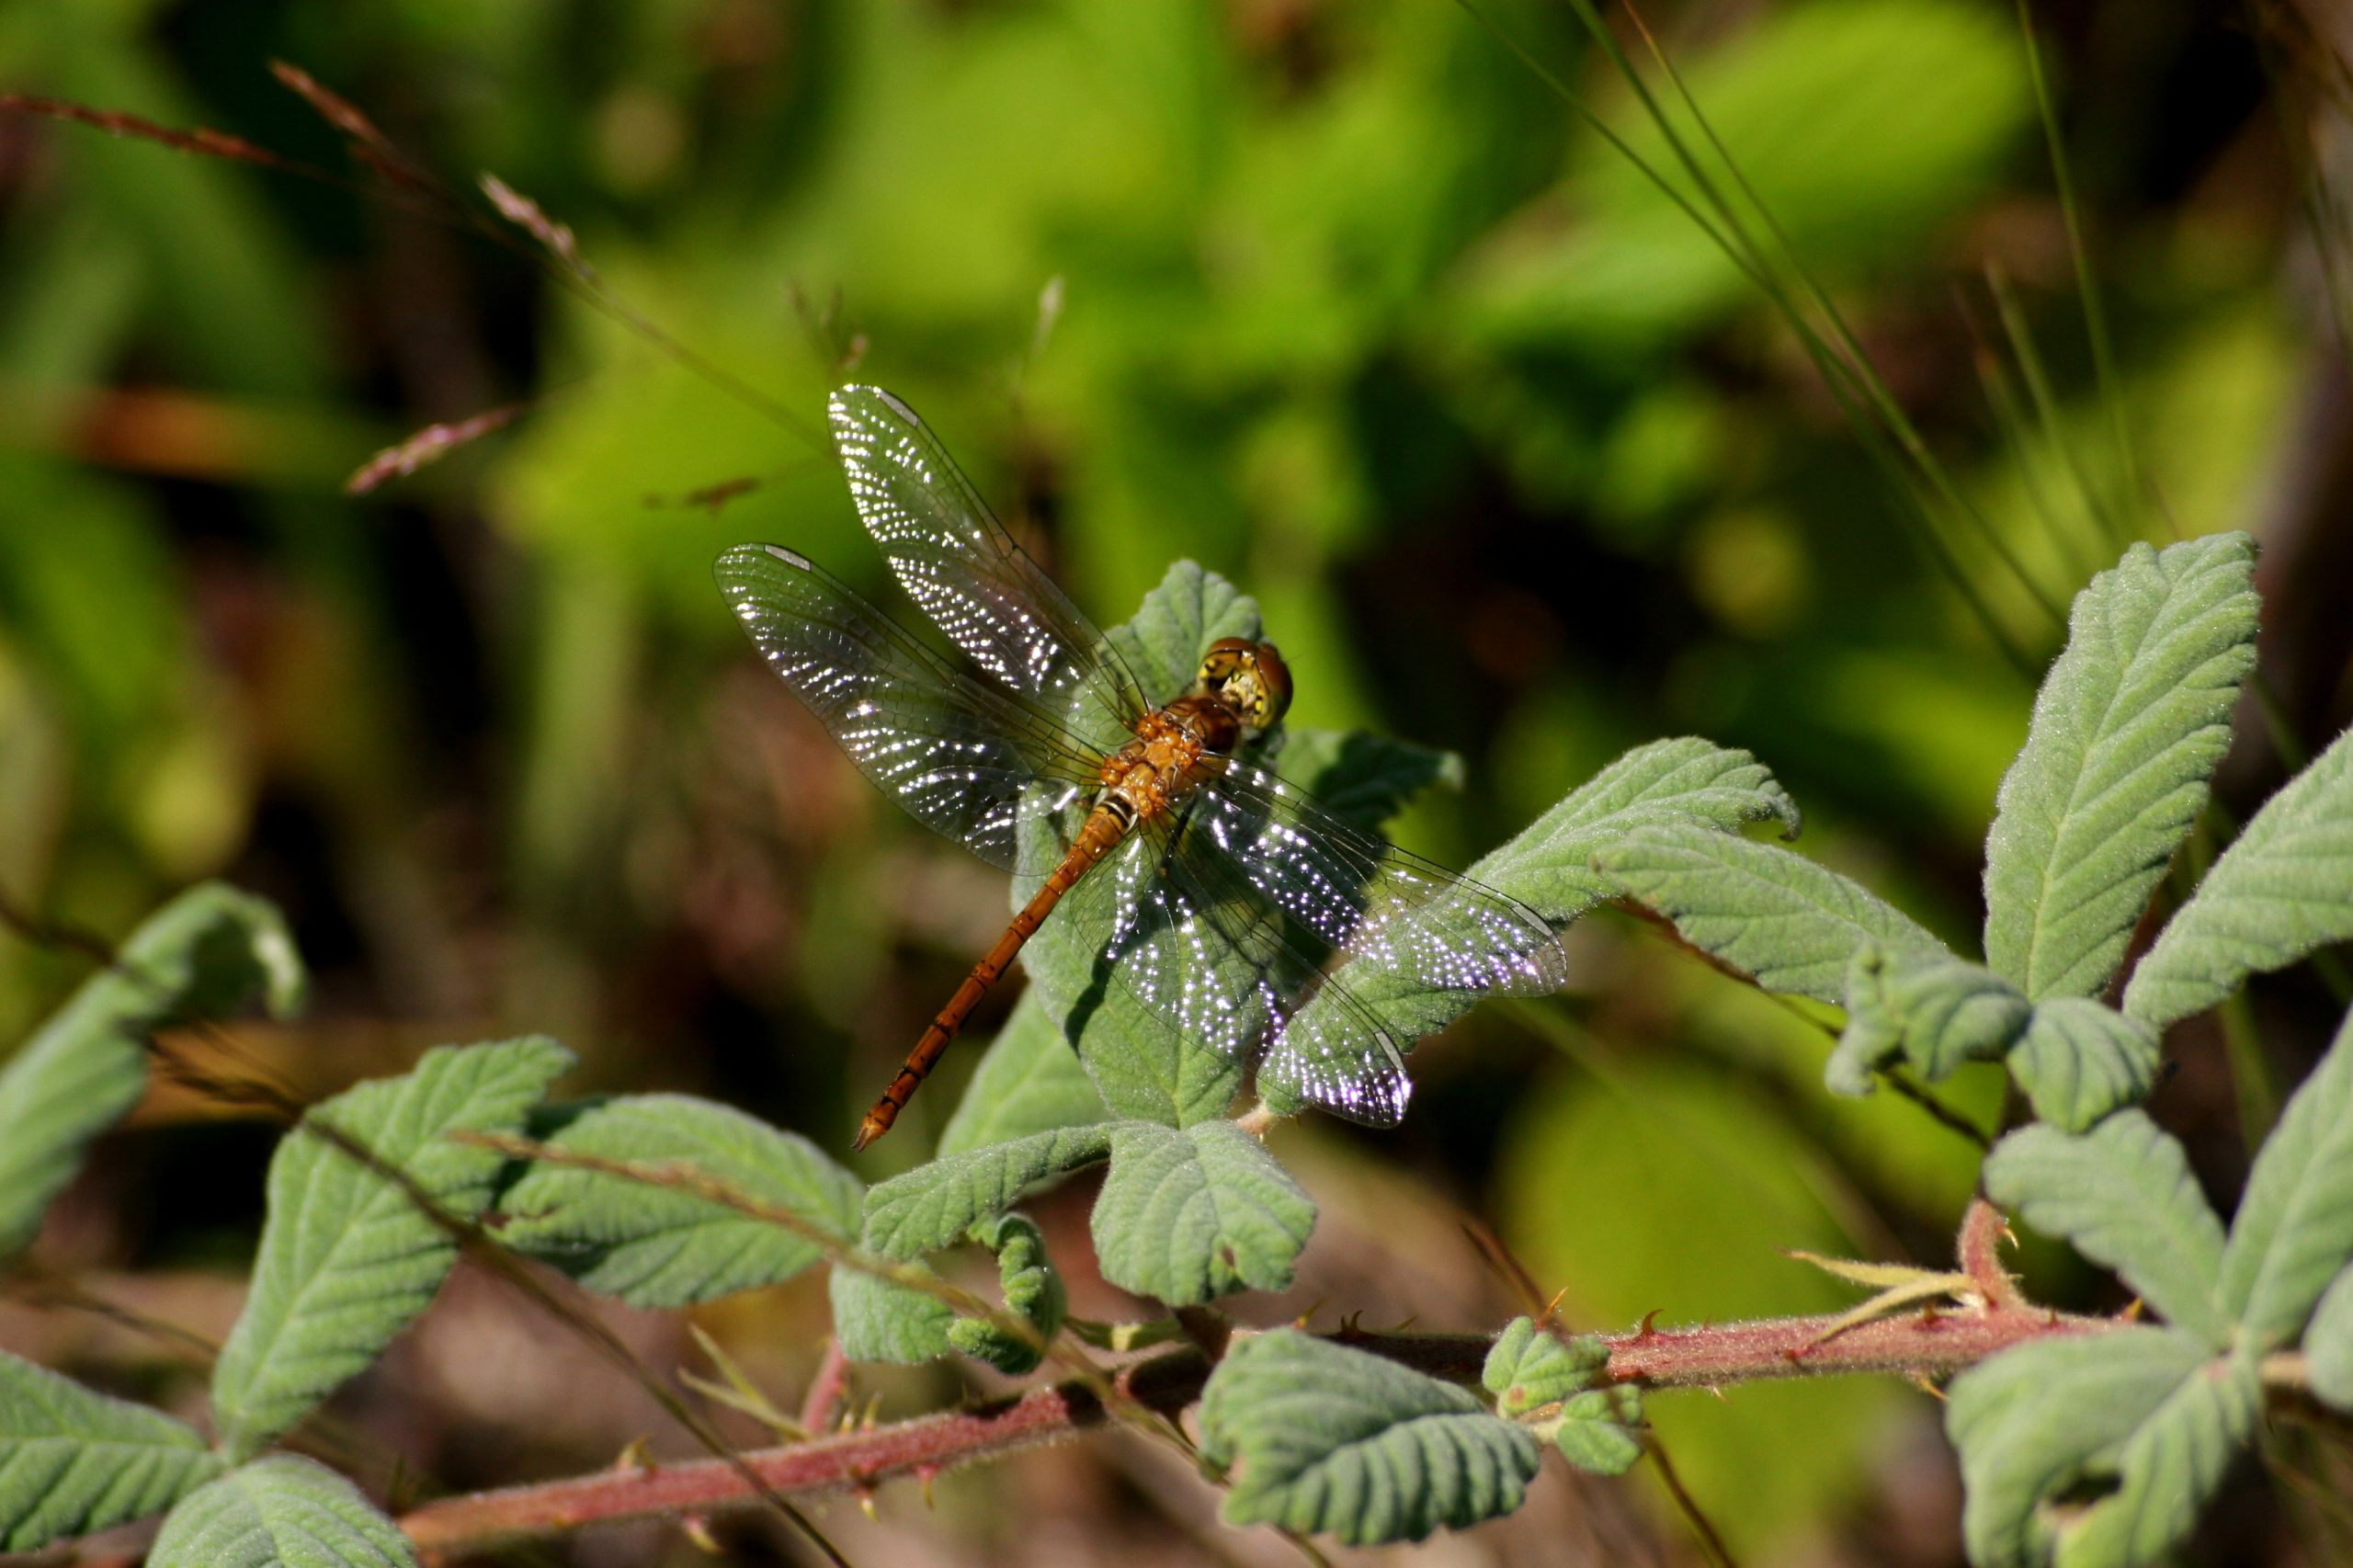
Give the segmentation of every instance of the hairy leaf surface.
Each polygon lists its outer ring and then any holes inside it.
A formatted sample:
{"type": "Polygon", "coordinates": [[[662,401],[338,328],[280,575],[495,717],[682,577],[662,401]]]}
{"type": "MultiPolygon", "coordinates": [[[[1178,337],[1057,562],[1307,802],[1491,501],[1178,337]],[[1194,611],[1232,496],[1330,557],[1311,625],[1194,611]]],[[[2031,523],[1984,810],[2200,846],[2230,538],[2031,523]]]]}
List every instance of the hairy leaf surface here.
{"type": "Polygon", "coordinates": [[[1313,1202],[1257,1141],[1230,1121],[1210,1121],[1178,1131],[1142,1122],[1120,1123],[1114,1131],[1110,1170],[1093,1211],[1092,1231],[1103,1276],[1121,1288],[1175,1305],[1198,1304],[1240,1290],[1280,1290],[1291,1283],[1293,1260],[1308,1238],[1317,1214],[1313,1202]]]}
{"type": "Polygon", "coordinates": [[[2218,1296],[2223,1244],[2222,1229],[2194,1179],[2181,1145],[2136,1109],[2117,1113],[2084,1135],[2039,1125],[2015,1131],[1995,1146],[1984,1166],[1986,1192],[1995,1203],[2015,1209],[2038,1231],[2067,1239],[2082,1255],[2114,1270],[2168,1322],[2211,1347],[2228,1344],[2232,1326],[2218,1296]]]}
{"type": "Polygon", "coordinates": [[[1939,940],[1904,915],[1840,873],[1775,846],[1688,824],[1645,827],[1622,835],[1593,855],[1594,864],[1634,900],[1667,917],[1687,941],[1756,981],[1765,990],[1802,994],[1831,1003],[1842,1002],[1853,960],[1867,949],[1924,960],[1950,957],[1939,940]]]}
{"type": "Polygon", "coordinates": [[[141,1098],[147,1082],[145,1036],[172,1021],[231,1012],[258,993],[277,1017],[299,1009],[307,981],[281,914],[266,901],[221,883],[204,883],[182,893],[147,919],[121,946],[114,966],[92,977],[0,1071],[0,1259],[29,1243],[51,1200],[72,1177],[90,1140],[122,1119],[141,1098]]]}
{"type": "Polygon", "coordinates": [[[2238,988],[2250,974],[2285,968],[2325,945],[2353,940],[2353,732],[2347,732],[2265,804],[2217,861],[2135,969],[2123,997],[2126,1012],[2159,1026],[2213,1006],[2238,988]]]}
{"type": "Polygon", "coordinates": [[[197,1430],[150,1407],[107,1396],[25,1360],[0,1352],[0,1552],[31,1551],[53,1541],[158,1514],[220,1472],[222,1465],[197,1430]]]}
{"type": "Polygon", "coordinates": [[[851,1267],[835,1267],[827,1281],[835,1335],[845,1357],[853,1361],[915,1365],[949,1353],[949,1331],[958,1319],[951,1309],[934,1296],[851,1267]]]}
{"type": "Polygon", "coordinates": [[[975,1223],[1000,1214],[1033,1190],[1077,1168],[1101,1161],[1108,1155],[1121,1123],[1099,1123],[1090,1126],[1052,1131],[959,1154],[947,1155],[877,1185],[867,1194],[864,1210],[864,1244],[872,1250],[895,1258],[910,1258],[955,1244],[975,1223]]]}
{"type": "Polygon", "coordinates": [[[1963,1531],[1971,1560],[1981,1568],[2037,1568],[2048,1563],[2091,1564],[2151,1562],[2186,1532],[2251,1426],[2260,1388],[2252,1359],[2216,1360],[2206,1347],[2177,1331],[2137,1326],[2018,1346],[1964,1373],[1950,1385],[1945,1426],[1961,1457],[1965,1492],[1963,1531]]]}
{"type": "Polygon", "coordinates": [[[2252,584],[2254,544],[2244,533],[2224,533],[2187,541],[2158,551],[2138,543],[2077,596],[2071,612],[2069,642],[2039,692],[2027,743],[2001,785],[1987,849],[1985,949],[1989,965],[2037,1001],[2054,994],[2093,995],[2107,984],[2158,879],[2207,798],[2209,776],[2228,744],[2230,714],[2252,660],[2258,603],[2252,584]]]}
{"type": "Polygon", "coordinates": [[[1462,1528],[1517,1510],[1540,1461],[1538,1444],[1525,1428],[1489,1414],[1472,1393],[1367,1353],[1285,1328],[1253,1336],[1234,1346],[1211,1375],[1199,1410],[1206,1453],[1238,1469],[1222,1511],[1231,1524],[1272,1523],[1301,1533],[1330,1533],[1349,1546],[1422,1540],[1440,1527],[1462,1528]]]}
{"type": "Polygon", "coordinates": [[[2162,1059],[2156,1034],[2149,1027],[2087,997],[2054,996],[2035,1005],[2027,1027],[2008,1056],[2010,1068],[2040,1119],[2072,1132],[2087,1129],[2116,1109],[2146,1098],[2162,1059]]]}
{"type": "Polygon", "coordinates": [[[2256,1158],[2222,1257],[2221,1302],[2256,1342],[2266,1347],[2291,1340],[2333,1278],[2353,1258],[2353,1017],[2348,1017],[2328,1051],[2293,1097],[2256,1158]]]}
{"type": "MultiPolygon", "coordinates": [[[[1064,1322],[1067,1307],[1065,1290],[1047,1254],[1042,1234],[1036,1223],[1022,1215],[1000,1214],[975,1224],[972,1238],[996,1255],[1005,1311],[1027,1324],[1040,1342],[1051,1342],[1064,1322]]],[[[1041,1362],[1044,1354],[1029,1338],[1013,1334],[992,1319],[960,1316],[948,1331],[948,1343],[958,1352],[983,1361],[1010,1376],[1026,1375],[1041,1362]]]]}
{"type": "Polygon", "coordinates": [[[260,1459],[201,1488],[173,1509],[147,1558],[149,1568],[415,1568],[415,1556],[399,1528],[347,1480],[310,1460],[287,1454],[260,1459]]]}
{"type": "Polygon", "coordinates": [[[449,1138],[458,1131],[513,1132],[573,1057],[551,1040],[535,1037],[490,1045],[437,1048],[404,1076],[363,1084],[314,1107],[275,1152],[267,1182],[267,1210],[248,1300],[213,1371],[215,1421],[233,1453],[248,1453],[298,1422],[339,1384],[366,1367],[427,1305],[458,1256],[458,1239],[420,1208],[420,1200],[461,1222],[472,1221],[488,1204],[503,1156],[449,1138]]]}
{"type": "MultiPolygon", "coordinates": [[[[824,1256],[821,1244],[791,1229],[685,1189],[654,1185],[619,1175],[547,1162],[533,1165],[499,1199],[507,1220],[500,1234],[509,1244],[558,1267],[586,1288],[641,1307],[678,1307],[790,1278],[824,1256]]],[[[545,1142],[570,1153],[710,1177],[737,1195],[783,1210],[846,1243],[857,1235],[861,1191],[859,1183],[808,1141],[723,1105],[685,1095],[629,1096],[571,1110],[545,1142]]]]}

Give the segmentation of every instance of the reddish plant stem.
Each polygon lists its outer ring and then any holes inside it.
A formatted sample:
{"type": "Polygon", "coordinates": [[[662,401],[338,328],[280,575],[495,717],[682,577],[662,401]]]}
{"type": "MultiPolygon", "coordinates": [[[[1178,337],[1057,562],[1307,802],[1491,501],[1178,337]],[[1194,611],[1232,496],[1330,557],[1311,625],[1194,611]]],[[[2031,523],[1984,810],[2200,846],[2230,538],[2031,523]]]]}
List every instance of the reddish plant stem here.
{"type": "MultiPolygon", "coordinates": [[[[747,1469],[778,1495],[869,1489],[895,1477],[926,1479],[945,1470],[1080,1436],[1108,1422],[1100,1398],[1082,1382],[1067,1381],[991,1403],[738,1456],[738,1462],[712,1460],[567,1479],[437,1501],[406,1514],[400,1525],[422,1551],[449,1551],[605,1522],[709,1512],[756,1502],[745,1479],[747,1469]]],[[[2115,1324],[2040,1311],[1997,1308],[1875,1320],[1836,1333],[1836,1316],[1790,1318],[1607,1335],[1613,1379],[1655,1388],[1711,1387],[1767,1379],[1860,1372],[1944,1377],[2014,1344],[2049,1336],[2102,1332],[2115,1324]]],[[[1491,1342],[1483,1335],[1382,1335],[1343,1330],[1332,1337],[1441,1378],[1466,1382],[1478,1378],[1491,1342]]],[[[1174,1415],[1199,1397],[1211,1363],[1188,1346],[1131,1363],[1112,1379],[1119,1392],[1149,1409],[1174,1415]]]]}

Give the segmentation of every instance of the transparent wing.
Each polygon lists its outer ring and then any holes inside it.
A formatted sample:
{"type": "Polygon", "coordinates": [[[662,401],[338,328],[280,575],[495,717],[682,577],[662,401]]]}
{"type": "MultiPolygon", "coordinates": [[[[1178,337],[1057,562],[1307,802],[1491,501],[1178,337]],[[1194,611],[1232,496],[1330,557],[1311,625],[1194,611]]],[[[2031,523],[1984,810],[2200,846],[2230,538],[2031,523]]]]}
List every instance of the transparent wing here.
{"type": "Polygon", "coordinates": [[[1032,819],[1052,817],[1097,785],[1100,760],[1079,748],[1050,715],[961,674],[807,559],[773,545],[744,544],[722,553],[714,568],[720,588],[770,666],[812,710],[868,778],[920,821],[1001,869],[1038,876],[1052,865],[1029,863],[1053,849],[1053,835],[1022,831],[1032,819]]]}
{"type": "Polygon", "coordinates": [[[1429,990],[1529,996],[1559,989],[1565,982],[1565,960],[1554,934],[1540,915],[1517,900],[1395,847],[1323,809],[1310,796],[1265,769],[1237,761],[1185,803],[1180,854],[1195,859],[1212,850],[1290,924],[1298,944],[1344,955],[1349,972],[1378,971],[1429,990]]]}
{"type": "Polygon", "coordinates": [[[938,626],[986,672],[1048,710],[1069,714],[1083,738],[1108,750],[1125,737],[1148,707],[1141,687],[1115,650],[1011,537],[917,415],[891,393],[869,385],[838,390],[829,403],[830,422],[859,515],[906,590],[938,626]]]}
{"type": "Polygon", "coordinates": [[[1055,916],[1106,934],[1097,955],[1133,996],[1200,1048],[1272,1068],[1311,1101],[1356,1120],[1385,1128],[1400,1119],[1410,1092],[1398,1039],[1324,970],[1320,957],[1291,936],[1278,913],[1226,860],[1188,846],[1180,831],[1166,821],[1153,821],[1078,881],[1055,916]],[[1311,1020],[1292,1017],[1311,994],[1328,1000],[1311,1020]]]}

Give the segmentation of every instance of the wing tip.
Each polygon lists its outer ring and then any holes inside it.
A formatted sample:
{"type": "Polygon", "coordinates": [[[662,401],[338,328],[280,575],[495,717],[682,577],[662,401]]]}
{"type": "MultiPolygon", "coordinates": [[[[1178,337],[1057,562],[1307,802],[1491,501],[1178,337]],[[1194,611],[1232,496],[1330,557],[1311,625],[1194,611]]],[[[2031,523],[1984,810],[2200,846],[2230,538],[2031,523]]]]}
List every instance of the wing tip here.
{"type": "Polygon", "coordinates": [[[886,389],[870,383],[856,383],[836,389],[828,400],[828,411],[831,421],[838,428],[855,427],[860,420],[860,414],[852,400],[871,400],[880,403],[892,414],[907,424],[919,429],[923,427],[923,421],[908,403],[886,389]]]}

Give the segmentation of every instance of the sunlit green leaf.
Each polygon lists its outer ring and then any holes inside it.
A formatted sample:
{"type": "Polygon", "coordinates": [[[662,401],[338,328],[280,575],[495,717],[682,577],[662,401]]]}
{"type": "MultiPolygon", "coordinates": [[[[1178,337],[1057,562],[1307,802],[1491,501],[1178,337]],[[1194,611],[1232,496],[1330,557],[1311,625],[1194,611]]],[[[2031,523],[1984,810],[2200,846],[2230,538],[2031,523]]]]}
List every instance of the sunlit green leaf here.
{"type": "Polygon", "coordinates": [[[314,1107],[278,1147],[268,1175],[267,1215],[246,1304],[215,1366],[212,1388],[215,1422],[232,1452],[247,1453],[293,1426],[346,1380],[363,1369],[428,1304],[457,1256],[459,1242],[443,1221],[419,1210],[422,1201],[460,1222],[473,1221],[491,1199],[502,1155],[450,1138],[458,1131],[513,1132],[573,1057],[552,1040],[533,1037],[501,1043],[431,1050],[406,1075],[361,1085],[314,1107]]]}
{"type": "MultiPolygon", "coordinates": [[[[1036,1223],[1022,1215],[999,1214],[974,1225],[972,1238],[996,1255],[1005,1311],[1027,1324],[1040,1341],[1050,1341],[1059,1332],[1068,1310],[1064,1288],[1047,1254],[1043,1237],[1036,1223]]],[[[1007,1375],[1019,1376],[1033,1370],[1043,1358],[1037,1346],[988,1319],[961,1316],[949,1329],[947,1338],[953,1350],[986,1362],[1007,1375]]]]}
{"type": "Polygon", "coordinates": [[[2187,1335],[2215,1347],[2229,1343],[2232,1325],[2217,1297],[2223,1246],[2222,1229],[2198,1186],[2180,1144],[2135,1109],[2112,1115],[2086,1134],[2072,1134],[2040,1124],[2012,1133],[1995,1148],[1984,1165],[1985,1189],[1995,1202],[2017,1210],[2034,1229],[2066,1239],[2086,1256],[2116,1271],[2148,1304],[2187,1335]]]}
{"type": "Polygon", "coordinates": [[[2188,902],[2177,912],[2132,972],[2122,1004],[2130,1015],[2160,1025],[2209,1008],[2234,991],[2249,974],[2284,968],[2326,944],[2353,940],[2353,732],[2347,732],[2266,803],[2208,872],[2188,902]]]}
{"type": "MultiPolygon", "coordinates": [[[[643,1307],[680,1306],[790,1278],[824,1256],[814,1240],[712,1199],[605,1172],[548,1162],[532,1165],[498,1199],[507,1221],[499,1233],[507,1244],[558,1267],[588,1289],[643,1307]]],[[[553,1148],[606,1160],[698,1173],[746,1198],[784,1210],[847,1243],[857,1235],[861,1193],[858,1182],[805,1139],[714,1102],[681,1095],[643,1095],[560,1110],[561,1124],[544,1140],[553,1148]]]]}
{"type": "Polygon", "coordinates": [[[0,1257],[8,1256],[31,1240],[49,1204],[73,1176],[90,1140],[128,1113],[145,1090],[147,1034],[173,1020],[226,1013],[258,993],[279,1017],[300,1007],[306,980],[281,915],[265,901],[221,883],[205,883],[186,892],[151,916],[121,946],[114,967],[94,975],[0,1072],[0,1257]]]}
{"type": "Polygon", "coordinates": [[[399,1528],[347,1480],[312,1460],[289,1454],[257,1460],[195,1492],[172,1511],[147,1558],[150,1568],[415,1568],[415,1556],[399,1528]]]}
{"type": "Polygon", "coordinates": [[[949,1352],[949,1332],[957,1320],[953,1310],[935,1296],[851,1267],[835,1266],[829,1278],[829,1294],[836,1337],[845,1357],[851,1360],[913,1365],[942,1356],[949,1352]]]}
{"type": "Polygon", "coordinates": [[[2353,1256],[2353,1017],[2349,1017],[2327,1051],[2295,1095],[2257,1155],[2222,1256],[2220,1299],[2253,1342],[2265,1347],[2291,1339],[2330,1281],[2353,1256]]]}
{"type": "Polygon", "coordinates": [[[1643,1454],[1643,1401],[1640,1388],[1631,1384],[1585,1390],[1564,1400],[1558,1415],[1537,1428],[1550,1427],[1553,1443],[1572,1466],[1590,1473],[1612,1476],[1624,1474],[1643,1454]]]}
{"type": "Polygon", "coordinates": [[[1736,970],[1754,976],[1762,988],[1840,1003],[1854,958],[1868,948],[1924,960],[1949,956],[1937,938],[1898,910],[1836,871],[1779,846],[1694,825],[1664,825],[1640,828],[1595,851],[1592,862],[1631,897],[1668,918],[1686,940],[1736,970]]]}
{"type": "Polygon", "coordinates": [[[1199,1303],[1241,1290],[1279,1290],[1290,1285],[1293,1261],[1313,1230],[1317,1211],[1313,1201],[1256,1140],[1229,1121],[1209,1121],[1178,1131],[1146,1123],[1122,1123],[1115,1130],[1110,1169],[1093,1210],[1092,1230],[1102,1274],[1114,1285],[1175,1305],[1199,1303]]]}
{"type": "Polygon", "coordinates": [[[1987,846],[1985,947],[1988,963],[2034,998],[2097,994],[2111,975],[2155,884],[2208,795],[2208,778],[2229,741],[2229,718],[2252,657],[2258,600],[2251,584],[2254,545],[2244,533],[2224,533],[2179,543],[2159,552],[2138,543],[2076,597],[2068,642],[2039,693],[2028,742],[2004,780],[1987,846]]]}
{"type": "Polygon", "coordinates": [[[221,1462],[198,1431],[150,1407],[108,1397],[29,1362],[0,1352],[0,1551],[30,1551],[53,1541],[160,1513],[221,1471],[221,1462]]]}
{"type": "Polygon", "coordinates": [[[955,1154],[1063,1127],[1086,1125],[1108,1119],[1102,1101],[1074,1049],[1043,1007],[1037,987],[1027,988],[983,1056],[938,1143],[939,1155],[955,1154]]]}
{"type": "Polygon", "coordinates": [[[2143,1100],[2153,1085],[2161,1058],[2156,1034],[2150,1028],[2087,997],[2052,996],[2036,1004],[2025,1029],[2007,1056],[2010,1068],[2040,1118],[2066,1131],[2083,1131],[2116,1108],[2143,1100]]]}
{"type": "Polygon", "coordinates": [[[2042,1564],[2126,1564],[2150,1562],[2185,1533],[2251,1426],[2261,1387],[2251,1358],[2220,1361],[2189,1335],[2138,1325],[2102,1333],[2042,1340],[2011,1349],[1964,1373],[1950,1387],[1945,1426],[1961,1456],[1966,1496],[1962,1526],[1972,1562],[1981,1568],[2039,1568],[2042,1564]]]}
{"type": "Polygon", "coordinates": [[[1517,1510],[1540,1463],[1538,1443],[1522,1426],[1490,1415],[1472,1392],[1369,1354],[1286,1328],[1249,1337],[1233,1347],[1210,1379],[1199,1415],[1208,1455],[1237,1470],[1222,1511],[1231,1524],[1271,1523],[1302,1533],[1330,1533],[1349,1546],[1422,1540],[1440,1527],[1462,1528],[1517,1510]]]}
{"type": "Polygon", "coordinates": [[[877,1185],[867,1195],[864,1212],[865,1245],[884,1256],[907,1259],[955,1244],[975,1222],[1001,1214],[1029,1193],[1067,1173],[1108,1157],[1120,1123],[1099,1123],[1090,1126],[1052,1131],[959,1154],[947,1155],[877,1185]]]}

